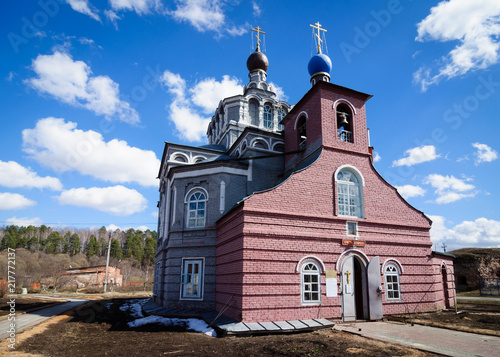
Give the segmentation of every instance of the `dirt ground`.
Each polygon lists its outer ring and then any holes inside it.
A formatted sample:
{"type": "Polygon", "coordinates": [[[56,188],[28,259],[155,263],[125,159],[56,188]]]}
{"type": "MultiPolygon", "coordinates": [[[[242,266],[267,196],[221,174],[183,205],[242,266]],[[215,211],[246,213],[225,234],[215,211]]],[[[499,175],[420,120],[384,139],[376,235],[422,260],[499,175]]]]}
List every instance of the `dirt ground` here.
{"type": "MultiPolygon", "coordinates": [[[[396,345],[366,339],[362,337],[327,329],[312,332],[248,337],[232,337],[216,338],[207,336],[201,333],[190,332],[177,328],[169,328],[158,325],[146,325],[132,330],[126,323],[134,319],[129,312],[120,311],[120,307],[127,299],[116,299],[93,301],[63,316],[57,318],[57,322],[33,329],[20,334],[15,355],[22,356],[141,356],[147,355],[156,356],[222,356],[229,353],[233,356],[409,356],[433,356],[431,354],[396,345]]],[[[419,314],[419,320],[424,317],[430,321],[455,327],[458,320],[471,328],[487,329],[493,332],[499,332],[498,314],[500,315],[500,305],[476,313],[474,306],[469,306],[462,318],[447,313],[419,314]]]]}
{"type": "Polygon", "coordinates": [[[410,323],[416,323],[430,326],[446,328],[467,332],[477,333],[500,336],[500,305],[496,304],[486,304],[458,303],[457,308],[458,314],[453,310],[444,311],[432,313],[424,313],[412,315],[405,315],[389,317],[388,320],[410,323]]]}

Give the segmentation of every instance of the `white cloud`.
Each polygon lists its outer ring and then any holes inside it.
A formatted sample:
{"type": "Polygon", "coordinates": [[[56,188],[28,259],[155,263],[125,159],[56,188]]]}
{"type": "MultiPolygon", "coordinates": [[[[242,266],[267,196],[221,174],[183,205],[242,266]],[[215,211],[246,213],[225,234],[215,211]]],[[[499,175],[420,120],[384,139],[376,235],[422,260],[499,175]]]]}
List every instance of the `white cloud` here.
{"type": "Polygon", "coordinates": [[[402,186],[395,186],[401,196],[405,198],[405,199],[408,198],[420,196],[424,196],[426,191],[427,190],[425,190],[419,186],[409,185],[404,185],[402,186]]]}
{"type": "Polygon", "coordinates": [[[276,99],[281,100],[287,101],[289,96],[285,95],[283,88],[279,86],[273,82],[268,83],[271,85],[272,89],[272,91],[274,91],[276,95],[276,99]]]}
{"type": "Polygon", "coordinates": [[[92,111],[97,115],[104,115],[106,119],[118,119],[125,122],[133,124],[140,121],[138,113],[131,107],[129,103],[119,99],[119,86],[107,76],[91,76],[92,71],[89,66],[82,61],[75,61],[67,53],[56,51],[51,55],[40,55],[33,61],[32,66],[33,71],[38,75],[26,81],[42,94],[46,93],[65,103],[85,108],[92,111]]]}
{"type": "Polygon", "coordinates": [[[117,186],[101,188],[96,187],[88,188],[76,188],[64,191],[56,198],[61,205],[71,205],[90,208],[105,212],[119,216],[127,216],[144,210],[147,205],[147,200],[137,191],[133,189],[129,189],[118,184],[117,186]]]}
{"type": "Polygon", "coordinates": [[[440,155],[436,154],[436,150],[435,146],[431,145],[427,145],[425,146],[417,147],[410,149],[406,150],[405,153],[406,157],[393,161],[392,166],[411,166],[416,164],[434,160],[435,159],[440,157],[440,155]]]}
{"type": "Polygon", "coordinates": [[[213,78],[207,78],[197,83],[194,87],[189,90],[191,97],[193,103],[202,109],[205,114],[213,114],[218,106],[221,99],[240,94],[243,94],[243,87],[237,78],[224,75],[222,81],[218,82],[213,78]]]}
{"type": "Polygon", "coordinates": [[[441,216],[429,216],[433,223],[430,233],[431,233],[431,240],[435,243],[439,243],[443,242],[448,245],[450,249],[456,249],[466,247],[500,247],[500,222],[483,218],[479,218],[474,221],[465,221],[451,228],[447,228],[445,218],[441,216]]]}
{"type": "Polygon", "coordinates": [[[98,15],[96,10],[92,7],[88,1],[89,0],[66,0],[73,10],[89,16],[95,20],[100,21],[100,19],[98,15]]]}
{"type": "Polygon", "coordinates": [[[161,7],[161,2],[157,0],[109,0],[110,5],[114,11],[120,11],[124,10],[129,11],[133,11],[140,15],[146,14],[151,12],[161,7]]]}
{"type": "Polygon", "coordinates": [[[118,226],[114,224],[111,224],[105,227],[108,232],[113,232],[117,230],[117,229],[123,232],[125,232],[131,228],[135,230],[140,230],[144,232],[150,228],[144,225],[134,227],[132,226],[118,226]]]}
{"type": "Polygon", "coordinates": [[[382,160],[382,159],[378,152],[374,152],[374,156],[373,160],[374,162],[378,162],[382,160]]]}
{"type": "Polygon", "coordinates": [[[10,210],[23,209],[32,206],[36,205],[36,202],[25,197],[19,194],[11,193],[0,193],[0,210],[10,210]]]}
{"type": "Polygon", "coordinates": [[[476,157],[475,161],[475,165],[478,165],[483,162],[490,162],[496,160],[498,157],[498,153],[486,144],[474,143],[471,145],[477,149],[477,150],[474,154],[476,157]]]}
{"type": "Polygon", "coordinates": [[[0,186],[12,188],[24,187],[29,188],[40,188],[38,189],[48,188],[52,190],[61,190],[63,186],[58,178],[48,176],[44,177],[40,177],[37,173],[28,168],[25,167],[16,162],[12,161],[5,162],[0,160],[0,186]]]}
{"type": "Polygon", "coordinates": [[[169,117],[176,127],[181,138],[191,141],[200,142],[205,135],[210,119],[204,116],[205,113],[213,113],[217,107],[222,98],[244,93],[243,88],[235,77],[224,76],[220,82],[212,78],[205,79],[197,83],[190,89],[188,89],[186,82],[179,74],[175,74],[167,70],[161,77],[161,81],[173,96],[173,100],[169,106],[169,117]]]}
{"type": "Polygon", "coordinates": [[[89,175],[102,180],[115,183],[128,183],[135,182],[143,186],[158,186],[156,178],[160,163],[153,151],[130,146],[124,141],[116,139],[105,142],[101,134],[92,130],[86,131],[77,129],[77,124],[72,122],[66,122],[62,119],[50,117],[38,121],[34,129],[23,129],[23,150],[32,158],[44,165],[58,172],[63,172],[75,170],[84,175],[89,175]]]}
{"type": "Polygon", "coordinates": [[[198,31],[203,32],[209,30],[219,32],[225,23],[225,16],[221,8],[219,0],[178,0],[176,10],[170,12],[171,16],[178,21],[183,22],[187,22],[194,26],[198,31]]]}
{"type": "Polygon", "coordinates": [[[455,176],[444,176],[437,174],[431,174],[424,179],[423,183],[429,184],[436,189],[435,192],[439,197],[434,201],[439,204],[445,204],[457,201],[464,198],[473,197],[477,194],[478,191],[470,192],[475,189],[474,185],[464,182],[467,181],[471,181],[466,179],[462,180],[454,177],[455,176]]]}
{"type": "Polygon", "coordinates": [[[459,42],[457,46],[441,59],[442,66],[438,70],[438,74],[431,74],[432,70],[426,67],[420,68],[414,75],[415,82],[419,83],[424,92],[430,85],[440,82],[443,78],[452,78],[476,69],[484,69],[498,62],[499,58],[500,44],[499,38],[500,32],[500,2],[496,0],[478,0],[474,1],[464,0],[451,0],[442,2],[430,9],[430,14],[417,25],[417,41],[434,41],[446,42],[450,41],[459,42]]]}
{"type": "Polygon", "coordinates": [[[253,16],[258,17],[261,15],[261,10],[258,4],[254,1],[252,1],[253,15],[253,16]]]}
{"type": "Polygon", "coordinates": [[[37,217],[31,218],[24,217],[20,218],[14,217],[10,217],[12,218],[6,219],[5,224],[7,225],[11,225],[22,226],[26,227],[30,225],[36,226],[40,226],[42,224],[42,220],[41,219],[37,217]]]}

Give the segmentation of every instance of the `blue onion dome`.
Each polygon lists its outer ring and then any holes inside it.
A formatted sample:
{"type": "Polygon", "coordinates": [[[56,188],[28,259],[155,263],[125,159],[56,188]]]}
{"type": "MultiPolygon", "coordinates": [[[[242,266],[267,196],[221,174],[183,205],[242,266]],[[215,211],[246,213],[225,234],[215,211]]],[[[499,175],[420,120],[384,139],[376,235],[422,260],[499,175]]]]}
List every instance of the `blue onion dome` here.
{"type": "Polygon", "coordinates": [[[328,74],[329,77],[332,67],[332,63],[330,58],[326,55],[322,53],[319,53],[314,56],[313,56],[309,62],[308,67],[308,71],[311,77],[312,77],[317,74],[324,73],[328,74]]]}
{"type": "Polygon", "coordinates": [[[267,71],[269,64],[267,56],[261,52],[260,51],[259,47],[258,45],[256,51],[249,56],[247,60],[247,67],[250,72],[256,71],[257,70],[261,70],[265,72],[267,71]]]}

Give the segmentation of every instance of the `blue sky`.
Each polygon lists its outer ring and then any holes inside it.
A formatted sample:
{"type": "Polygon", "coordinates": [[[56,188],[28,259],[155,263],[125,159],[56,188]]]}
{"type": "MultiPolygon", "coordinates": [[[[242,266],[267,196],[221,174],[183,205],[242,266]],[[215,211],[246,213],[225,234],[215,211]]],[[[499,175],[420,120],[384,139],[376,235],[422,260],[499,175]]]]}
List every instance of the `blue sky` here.
{"type": "Polygon", "coordinates": [[[221,98],[240,93],[248,80],[246,60],[256,43],[249,29],[259,26],[266,32],[263,48],[269,60],[268,80],[289,103],[295,104],[310,88],[307,64],[314,51],[311,24],[318,22],[326,29],[327,49],[333,63],[331,82],[374,95],[367,104],[367,119],[376,153],[376,169],[416,207],[433,219],[432,239],[437,245],[448,244],[448,250],[463,247],[500,247],[500,189],[495,174],[499,172],[498,149],[500,86],[500,3],[496,0],[402,1],[232,1],[200,0],[167,1],[153,0],[43,0],[2,2],[1,94],[3,106],[0,116],[3,134],[0,143],[0,224],[36,225],[156,229],[158,192],[156,177],[165,141],[203,146],[207,123],[221,98]]]}

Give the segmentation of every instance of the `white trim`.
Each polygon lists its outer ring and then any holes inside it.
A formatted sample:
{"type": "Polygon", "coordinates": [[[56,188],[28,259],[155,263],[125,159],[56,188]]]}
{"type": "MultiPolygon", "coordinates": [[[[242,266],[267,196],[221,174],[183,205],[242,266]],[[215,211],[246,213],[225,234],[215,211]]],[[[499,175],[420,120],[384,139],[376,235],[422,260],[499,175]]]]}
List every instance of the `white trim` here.
{"type": "Polygon", "coordinates": [[[201,159],[201,161],[199,162],[206,160],[207,158],[205,156],[197,155],[192,158],[192,162],[193,164],[197,163],[196,160],[201,159]]]}
{"type": "Polygon", "coordinates": [[[221,167],[202,169],[196,170],[196,175],[193,175],[193,172],[189,171],[190,172],[184,172],[174,173],[172,176],[172,180],[184,178],[198,177],[206,175],[218,174],[223,173],[234,174],[238,175],[247,176],[251,175],[247,170],[232,168],[221,166],[221,167]]]}
{"type": "Polygon", "coordinates": [[[315,260],[320,264],[320,268],[323,270],[319,273],[324,273],[326,269],[324,264],[321,259],[316,256],[312,255],[308,255],[300,259],[296,266],[296,272],[300,272],[301,265],[306,259],[315,260]]]}
{"type": "Polygon", "coordinates": [[[209,198],[208,191],[204,188],[200,186],[196,186],[196,187],[191,188],[186,194],[184,198],[184,203],[188,203],[187,199],[191,194],[194,191],[198,190],[203,191],[206,197],[207,202],[209,198]]]}
{"type": "MultiPolygon", "coordinates": [[[[177,201],[177,190],[175,186],[173,189],[173,198],[172,211],[172,215],[171,226],[172,224],[172,227],[175,222],[176,207],[177,201]]],[[[169,186],[170,188],[170,184],[169,182],[169,186]]]]}
{"type": "Polygon", "coordinates": [[[361,180],[362,186],[365,186],[365,181],[364,177],[360,171],[355,166],[347,164],[339,166],[335,172],[334,177],[335,182],[339,181],[337,179],[337,177],[338,173],[343,169],[347,169],[353,171],[358,175],[361,180]]]}
{"type": "Polygon", "coordinates": [[[226,185],[224,181],[221,181],[220,184],[220,206],[219,210],[221,214],[225,211],[225,191],[226,185]]]}
{"type": "Polygon", "coordinates": [[[252,139],[250,143],[250,147],[253,148],[254,148],[254,144],[257,142],[261,142],[267,146],[263,149],[268,150],[269,150],[270,145],[268,141],[262,138],[258,137],[253,139],[252,139]]]}
{"type": "Polygon", "coordinates": [[[169,162],[184,163],[186,164],[190,162],[189,156],[184,153],[180,152],[175,152],[171,154],[168,160],[169,162]],[[184,162],[176,161],[175,159],[178,157],[184,157],[186,161],[184,162]]]}
{"type": "Polygon", "coordinates": [[[285,143],[281,141],[277,141],[279,142],[275,142],[272,146],[272,149],[270,150],[277,152],[284,152],[285,143]],[[277,151],[276,148],[277,145],[282,145],[283,147],[283,151],[277,151]]]}
{"type": "MultiPolygon", "coordinates": [[[[322,291],[321,286],[321,277],[322,271],[321,273],[322,266],[315,260],[310,259],[305,261],[300,270],[301,284],[301,303],[303,306],[320,305],[322,300],[322,296],[321,295],[322,291]],[[316,275],[316,273],[312,274],[308,273],[303,270],[305,265],[310,263],[317,267],[319,271],[318,271],[317,275],[318,279],[317,286],[318,284],[318,290],[317,292],[318,296],[318,300],[304,300],[304,291],[305,293],[304,284],[305,286],[304,278],[304,274],[312,275],[316,275]]],[[[314,282],[309,284],[315,284],[314,282]]]]}
{"type": "Polygon", "coordinates": [[[385,266],[391,262],[397,266],[400,272],[400,274],[403,274],[404,272],[403,266],[397,259],[393,258],[387,258],[383,263],[381,267],[381,274],[384,274],[385,272],[385,266]]]}
{"type": "Polygon", "coordinates": [[[443,260],[441,263],[441,270],[444,264],[444,266],[447,272],[448,268],[448,266],[446,262],[443,260]]]}
{"type": "Polygon", "coordinates": [[[205,278],[204,280],[205,270],[205,257],[183,257],[181,261],[181,268],[180,283],[179,300],[192,300],[201,301],[203,300],[204,290],[204,286],[205,278]],[[201,261],[201,270],[199,286],[200,290],[200,297],[183,297],[183,287],[184,265],[184,261],[186,261],[187,260],[192,260],[197,261],[195,260],[201,261]]]}
{"type": "MultiPolygon", "coordinates": [[[[398,262],[394,259],[386,264],[383,271],[383,275],[385,295],[386,301],[390,302],[391,301],[401,301],[402,299],[401,286],[401,272],[399,266],[395,263],[398,262]],[[392,288],[391,291],[393,292],[397,291],[398,295],[398,297],[393,297],[391,298],[388,296],[389,292],[387,285],[388,285],[387,278],[389,276],[397,276],[397,284],[398,288],[396,289],[392,288]],[[386,269],[389,265],[394,267],[396,270],[396,272],[389,272],[387,275],[386,269]]],[[[389,282],[389,284],[393,285],[393,282],[389,282]]]]}
{"type": "Polygon", "coordinates": [[[350,107],[354,114],[355,115],[357,114],[356,111],[355,107],[353,106],[351,102],[346,99],[342,98],[338,99],[333,103],[333,109],[337,110],[336,109],[337,105],[341,103],[347,104],[350,107]]]}
{"type": "Polygon", "coordinates": [[[354,249],[349,249],[343,252],[339,257],[336,263],[336,270],[339,271],[339,265],[342,260],[343,260],[344,256],[350,254],[351,252],[353,256],[355,255],[363,258],[364,259],[363,263],[365,268],[369,261],[370,261],[365,253],[357,249],[353,248],[354,249]]]}
{"type": "Polygon", "coordinates": [[[303,115],[304,115],[307,122],[308,118],[308,115],[306,111],[301,111],[296,117],[294,125],[294,130],[297,130],[297,123],[299,118],[303,115]]]}

